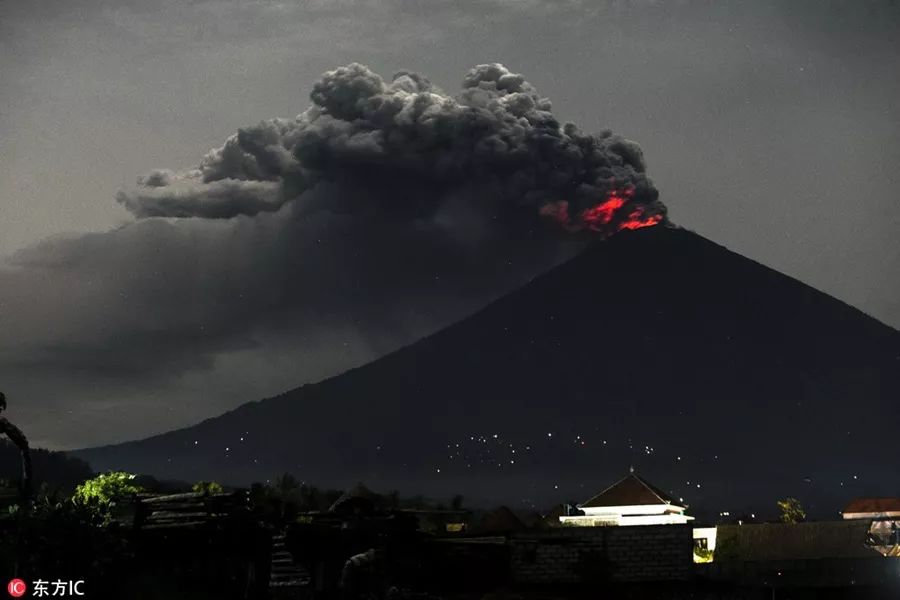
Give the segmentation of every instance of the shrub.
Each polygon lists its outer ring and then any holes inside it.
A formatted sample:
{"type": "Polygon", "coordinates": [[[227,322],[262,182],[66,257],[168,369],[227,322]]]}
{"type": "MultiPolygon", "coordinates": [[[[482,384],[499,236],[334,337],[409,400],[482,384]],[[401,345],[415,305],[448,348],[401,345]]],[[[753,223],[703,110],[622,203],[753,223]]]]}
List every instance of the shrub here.
{"type": "Polygon", "coordinates": [[[191,487],[193,492],[203,493],[208,495],[224,493],[224,489],[222,485],[213,481],[199,481],[191,487]]]}
{"type": "Polygon", "coordinates": [[[77,486],[72,497],[72,502],[77,506],[91,511],[102,519],[105,523],[109,521],[112,508],[118,501],[143,491],[141,487],[134,483],[135,475],[123,472],[108,472],[92,478],[77,486]]]}
{"type": "Polygon", "coordinates": [[[806,518],[806,513],[799,501],[796,498],[790,497],[778,501],[777,504],[781,512],[781,521],[785,523],[794,524],[804,521],[806,518]]]}

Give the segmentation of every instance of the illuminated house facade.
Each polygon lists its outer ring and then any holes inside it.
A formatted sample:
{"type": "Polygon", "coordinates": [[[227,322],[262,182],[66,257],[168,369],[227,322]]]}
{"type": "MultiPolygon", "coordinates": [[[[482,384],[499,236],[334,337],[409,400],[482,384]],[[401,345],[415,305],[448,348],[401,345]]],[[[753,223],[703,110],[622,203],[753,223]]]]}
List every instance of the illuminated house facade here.
{"type": "Polygon", "coordinates": [[[843,520],[861,520],[870,522],[869,530],[866,544],[886,557],[900,557],[900,498],[858,498],[847,504],[842,512],[843,520]]]}
{"type": "Polygon", "coordinates": [[[842,512],[843,519],[900,519],[900,498],[859,498],[849,502],[842,512]]]}
{"type": "Polygon", "coordinates": [[[641,525],[688,524],[694,518],[684,514],[686,507],[632,472],[625,477],[577,507],[580,514],[559,516],[561,524],[572,526],[620,526],[641,525]]]}

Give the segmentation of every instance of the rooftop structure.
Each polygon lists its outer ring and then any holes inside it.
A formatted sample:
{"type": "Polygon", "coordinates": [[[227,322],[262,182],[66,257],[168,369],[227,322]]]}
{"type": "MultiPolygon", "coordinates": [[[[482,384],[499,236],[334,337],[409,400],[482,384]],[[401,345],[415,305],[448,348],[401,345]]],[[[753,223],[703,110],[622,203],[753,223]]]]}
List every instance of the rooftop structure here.
{"type": "Polygon", "coordinates": [[[842,512],[844,519],[873,519],[900,518],[900,498],[857,498],[848,503],[842,512]]]}
{"type": "Polygon", "coordinates": [[[609,526],[683,524],[690,522],[694,518],[683,514],[687,507],[632,472],[626,476],[577,507],[580,514],[568,515],[559,517],[560,522],[565,525],[584,526],[609,526]]]}

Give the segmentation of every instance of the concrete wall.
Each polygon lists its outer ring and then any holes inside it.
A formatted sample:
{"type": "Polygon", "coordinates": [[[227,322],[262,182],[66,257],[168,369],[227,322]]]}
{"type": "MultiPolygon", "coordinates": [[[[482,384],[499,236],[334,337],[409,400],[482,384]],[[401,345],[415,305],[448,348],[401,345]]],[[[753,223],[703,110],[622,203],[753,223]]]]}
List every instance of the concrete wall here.
{"type": "Polygon", "coordinates": [[[871,522],[846,520],[792,524],[751,524],[718,526],[717,531],[717,543],[714,562],[705,569],[711,579],[750,585],[811,586],[831,587],[869,585],[877,586],[888,585],[894,586],[900,599],[900,559],[886,557],[865,543],[871,522]]]}
{"type": "Polygon", "coordinates": [[[657,526],[612,527],[570,527],[518,534],[510,539],[511,575],[515,583],[547,584],[551,583],[664,581],[686,580],[691,576],[693,567],[692,527],[685,525],[661,525],[657,526]]]}

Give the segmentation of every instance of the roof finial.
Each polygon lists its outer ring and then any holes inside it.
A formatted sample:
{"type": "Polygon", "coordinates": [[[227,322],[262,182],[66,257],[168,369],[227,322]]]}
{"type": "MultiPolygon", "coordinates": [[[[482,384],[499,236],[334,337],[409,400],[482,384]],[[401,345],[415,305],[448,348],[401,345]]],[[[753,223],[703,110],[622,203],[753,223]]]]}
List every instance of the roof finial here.
{"type": "Polygon", "coordinates": [[[629,471],[632,475],[634,473],[634,469],[633,465],[630,465],[629,470],[629,471]]]}

